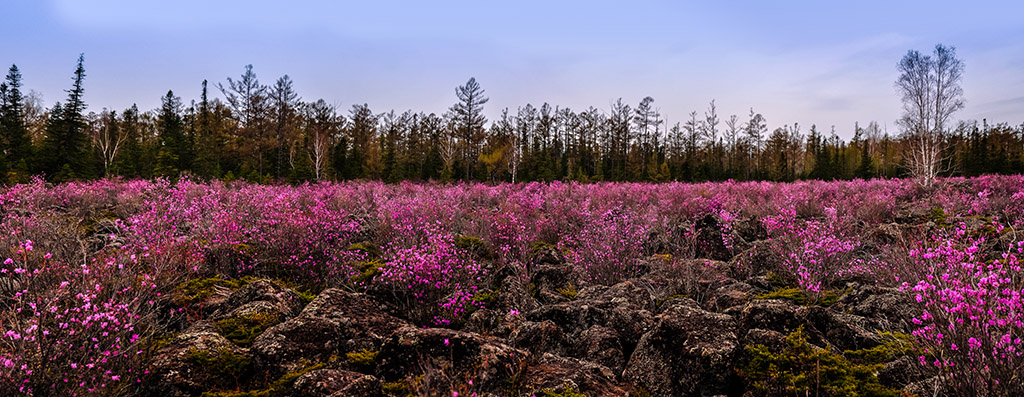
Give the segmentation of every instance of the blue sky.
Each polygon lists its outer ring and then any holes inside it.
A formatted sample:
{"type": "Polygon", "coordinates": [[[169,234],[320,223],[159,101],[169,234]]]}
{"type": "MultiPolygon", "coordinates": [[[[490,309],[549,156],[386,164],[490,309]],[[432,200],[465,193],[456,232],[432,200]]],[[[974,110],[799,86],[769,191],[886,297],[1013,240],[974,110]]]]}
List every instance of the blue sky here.
{"type": "Polygon", "coordinates": [[[967,106],[956,117],[1020,124],[1024,119],[1024,2],[1003,2],[775,1],[771,2],[611,1],[441,1],[437,2],[371,1],[260,1],[4,0],[0,5],[0,66],[19,65],[27,88],[41,93],[47,106],[64,99],[78,53],[86,53],[86,99],[91,109],[158,108],[160,97],[170,89],[186,100],[197,98],[203,78],[214,84],[239,75],[248,63],[266,85],[288,73],[304,101],[323,98],[346,111],[354,103],[368,103],[375,112],[410,109],[441,113],[456,100],[454,88],[475,76],[491,99],[485,110],[492,121],[502,108],[547,102],[580,110],[592,105],[605,111],[617,97],[632,105],[649,95],[670,123],[681,121],[694,109],[702,115],[713,98],[723,119],[734,113],[745,118],[751,108],[765,115],[771,128],[797,122],[807,130],[812,123],[826,131],[834,124],[839,135],[849,139],[854,121],[877,121],[894,134],[901,107],[893,87],[896,63],[910,48],[929,52],[937,42],[955,46],[966,65],[964,87],[967,106]]]}

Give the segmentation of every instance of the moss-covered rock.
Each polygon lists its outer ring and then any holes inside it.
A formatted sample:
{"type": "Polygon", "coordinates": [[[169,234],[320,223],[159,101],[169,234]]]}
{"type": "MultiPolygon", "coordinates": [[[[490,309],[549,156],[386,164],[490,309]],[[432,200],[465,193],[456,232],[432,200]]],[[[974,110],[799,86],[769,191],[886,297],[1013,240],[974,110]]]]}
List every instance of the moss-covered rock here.
{"type": "Polygon", "coordinates": [[[147,382],[148,392],[154,395],[173,396],[186,396],[195,395],[207,391],[218,391],[237,390],[247,383],[255,369],[252,357],[248,350],[237,346],[218,333],[212,325],[205,323],[198,323],[171,338],[152,358],[150,371],[156,382],[147,382]]]}
{"type": "Polygon", "coordinates": [[[256,313],[245,314],[220,320],[214,323],[217,330],[229,340],[239,346],[244,347],[249,347],[257,337],[269,327],[280,322],[281,318],[278,314],[270,312],[254,312],[256,313]]]}

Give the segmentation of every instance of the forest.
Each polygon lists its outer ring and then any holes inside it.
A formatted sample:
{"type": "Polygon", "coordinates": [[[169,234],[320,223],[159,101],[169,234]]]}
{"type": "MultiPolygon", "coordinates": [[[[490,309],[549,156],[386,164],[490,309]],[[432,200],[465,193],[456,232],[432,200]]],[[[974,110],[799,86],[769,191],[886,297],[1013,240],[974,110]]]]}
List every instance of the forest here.
{"type": "MultiPolygon", "coordinates": [[[[787,124],[769,131],[766,117],[751,108],[748,115],[719,115],[713,99],[706,109],[692,111],[684,122],[667,125],[650,96],[633,106],[617,99],[607,110],[590,107],[579,111],[546,103],[502,110],[497,120],[487,120],[482,111],[489,98],[474,77],[455,89],[454,104],[443,114],[408,111],[375,111],[365,104],[356,104],[346,111],[323,99],[304,101],[286,74],[269,85],[259,81],[252,64],[236,79],[210,84],[205,80],[196,88],[200,98],[187,100],[170,90],[162,97],[160,109],[106,109],[87,113],[84,56],[79,56],[65,100],[46,108],[36,92],[23,88],[20,69],[12,64],[0,88],[0,172],[7,183],[28,182],[33,174],[51,181],[86,180],[118,176],[126,179],[187,176],[208,180],[244,180],[255,183],[294,183],[347,180],[520,182],[527,181],[634,181],[639,182],[753,180],[790,181],[801,179],[838,180],[907,177],[912,133],[889,131],[875,121],[856,124],[850,141],[841,140],[834,128],[787,124]]],[[[982,174],[1012,174],[1024,172],[1024,123],[960,121],[942,134],[941,154],[936,167],[942,176],[974,176],[982,174]]]]}

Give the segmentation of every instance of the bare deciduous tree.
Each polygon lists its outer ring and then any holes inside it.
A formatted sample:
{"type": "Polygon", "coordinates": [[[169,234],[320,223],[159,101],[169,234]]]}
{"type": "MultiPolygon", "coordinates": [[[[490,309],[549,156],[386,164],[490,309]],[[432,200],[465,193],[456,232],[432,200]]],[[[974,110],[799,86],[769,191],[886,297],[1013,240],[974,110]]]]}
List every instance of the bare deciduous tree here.
{"type": "Polygon", "coordinates": [[[937,44],[931,56],[925,55],[915,50],[910,50],[897,65],[900,74],[895,84],[903,102],[903,113],[900,122],[909,144],[906,158],[907,166],[912,176],[925,186],[931,185],[944,169],[945,160],[946,126],[953,114],[964,107],[963,91],[960,85],[964,69],[963,62],[956,57],[955,48],[937,44]]]}
{"type": "Polygon", "coordinates": [[[116,112],[103,109],[96,120],[90,126],[90,131],[92,139],[94,145],[99,151],[103,160],[103,167],[104,175],[108,175],[111,167],[120,149],[126,140],[128,135],[119,128],[116,112]]]}
{"type": "Polygon", "coordinates": [[[336,107],[327,103],[324,99],[319,100],[305,106],[306,116],[306,136],[310,160],[313,166],[314,177],[318,181],[322,180],[330,149],[333,145],[333,138],[340,134],[340,129],[342,122],[336,112],[336,107]]]}

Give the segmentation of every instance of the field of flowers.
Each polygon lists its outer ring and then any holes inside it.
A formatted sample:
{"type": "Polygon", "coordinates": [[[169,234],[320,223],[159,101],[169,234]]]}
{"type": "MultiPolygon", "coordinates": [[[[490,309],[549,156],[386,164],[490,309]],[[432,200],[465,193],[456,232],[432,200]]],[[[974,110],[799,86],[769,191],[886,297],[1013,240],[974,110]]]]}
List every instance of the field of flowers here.
{"type": "Polygon", "coordinates": [[[536,272],[537,252],[555,252],[571,265],[571,284],[560,294],[571,297],[588,288],[611,286],[655,272],[669,275],[647,285],[658,299],[683,294],[701,303],[714,281],[766,278],[802,293],[805,306],[825,302],[853,282],[906,291],[913,316],[903,319],[913,340],[915,364],[932,369],[949,389],[1000,396],[1024,394],[1024,275],[1021,271],[1024,248],[1024,176],[987,176],[968,179],[948,179],[926,189],[908,180],[779,183],[755,182],[640,184],[433,184],[333,183],[293,187],[195,181],[104,181],[51,185],[40,181],[3,188],[0,202],[0,395],[137,395],[151,389],[153,362],[167,338],[210,316],[196,303],[204,282],[225,285],[258,279],[277,280],[308,299],[331,287],[365,294],[386,303],[395,315],[419,327],[463,329],[471,314],[488,309],[514,319],[528,308],[489,299],[497,274],[528,279],[536,272]]]}

